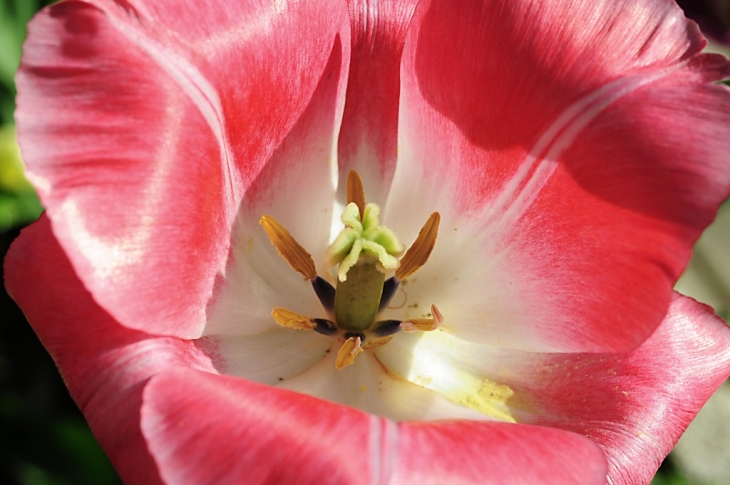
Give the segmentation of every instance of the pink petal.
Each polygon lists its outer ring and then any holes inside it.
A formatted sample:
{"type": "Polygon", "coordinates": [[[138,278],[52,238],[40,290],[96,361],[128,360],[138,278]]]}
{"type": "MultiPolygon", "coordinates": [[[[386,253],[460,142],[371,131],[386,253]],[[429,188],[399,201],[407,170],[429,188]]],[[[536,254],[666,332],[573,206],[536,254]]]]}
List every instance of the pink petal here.
{"type": "Polygon", "coordinates": [[[370,2],[366,0],[348,0],[352,30],[352,50],[344,116],[339,137],[340,200],[345,200],[346,177],[350,169],[356,169],[363,179],[368,201],[383,204],[386,199],[397,157],[397,144],[401,54],[407,31],[417,0],[409,0],[394,2],[370,2]]]}
{"type": "MultiPolygon", "coordinates": [[[[309,103],[293,128],[271,156],[265,167],[244,194],[232,231],[231,248],[225,274],[221,277],[208,311],[205,335],[249,335],[272,329],[282,329],[275,322],[270,313],[273,308],[283,306],[314,317],[323,316],[323,310],[310,284],[290,267],[270,242],[259,222],[263,214],[275,216],[310,253],[316,264],[323,263],[332,225],[334,201],[335,196],[336,146],[337,131],[342,117],[347,68],[346,47],[338,40],[309,103]]],[[[319,264],[319,274],[326,274],[327,268],[319,264]]]]}
{"type": "Polygon", "coordinates": [[[605,462],[601,451],[585,438],[558,430],[531,426],[462,422],[400,425],[347,408],[294,393],[279,391],[240,379],[182,369],[156,375],[145,389],[142,416],[144,433],[164,480],[173,483],[320,483],[324,484],[373,483],[535,483],[548,477],[556,483],[605,483],[605,462]]]}
{"type": "Polygon", "coordinates": [[[181,3],[172,1],[142,2],[96,2],[69,1],[44,10],[31,24],[18,79],[18,134],[30,177],[38,188],[56,234],[85,285],[113,317],[128,327],[190,338],[202,334],[207,300],[212,296],[216,274],[225,272],[231,229],[242,196],[308,104],[347,14],[337,2],[259,7],[256,2],[181,3]]]}
{"type": "Polygon", "coordinates": [[[27,318],[60,369],[71,394],[86,417],[95,435],[125,482],[144,484],[161,483],[156,466],[148,453],[139,425],[142,388],[148,378],[164,369],[181,366],[208,369],[213,368],[196,344],[172,338],[151,338],[146,334],[124,328],[96,304],[73,270],[69,261],[52,234],[48,218],[43,215],[38,222],[23,231],[12,245],[5,261],[5,282],[9,293],[24,310],[27,318]]]}
{"type": "Polygon", "coordinates": [[[605,484],[606,478],[605,460],[599,448],[589,441],[577,435],[550,428],[502,423],[489,423],[461,421],[427,424],[407,423],[401,426],[401,433],[397,440],[398,461],[393,463],[395,470],[391,481],[381,483],[403,483],[440,485],[445,483],[474,484],[605,484]]]}
{"type": "Polygon", "coordinates": [[[183,369],[179,369],[157,375],[145,389],[141,414],[143,431],[152,454],[166,482],[198,484],[241,483],[255,484],[272,483],[369,483],[367,444],[370,418],[364,413],[301,395],[282,391],[241,379],[183,369]]]}
{"type": "Polygon", "coordinates": [[[702,406],[715,390],[730,376],[730,328],[708,308],[688,298],[676,295],[665,320],[644,344],[628,355],[544,355],[533,360],[519,357],[522,362],[514,379],[508,382],[527,404],[525,419],[533,423],[570,430],[587,436],[602,446],[607,457],[612,483],[621,484],[648,483],[660,464],[702,406]]]}
{"type": "Polygon", "coordinates": [[[688,23],[675,5],[657,0],[610,2],[565,2],[454,3],[435,0],[419,4],[404,48],[399,133],[400,155],[384,220],[408,241],[432,210],[442,210],[442,232],[431,260],[408,290],[420,307],[436,302],[454,333],[468,339],[530,350],[621,351],[635,347],[654,329],[664,315],[674,283],[689,258],[690,247],[730,190],[730,136],[730,91],[711,82],[730,75],[728,62],[718,57],[697,54],[704,43],[694,24],[688,23]],[[448,271],[455,266],[467,267],[463,272],[448,271]]]}

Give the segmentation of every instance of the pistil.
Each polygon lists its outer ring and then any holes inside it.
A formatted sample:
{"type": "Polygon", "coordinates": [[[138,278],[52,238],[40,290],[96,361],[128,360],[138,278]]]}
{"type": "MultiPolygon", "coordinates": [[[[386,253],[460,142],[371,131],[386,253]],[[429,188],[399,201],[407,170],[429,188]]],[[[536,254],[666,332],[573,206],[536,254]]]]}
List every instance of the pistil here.
{"type": "Polygon", "coordinates": [[[360,331],[368,329],[372,324],[378,312],[385,278],[384,274],[376,268],[374,264],[366,262],[360,262],[349,269],[349,278],[338,282],[335,295],[335,319],[340,327],[347,330],[360,331]]]}

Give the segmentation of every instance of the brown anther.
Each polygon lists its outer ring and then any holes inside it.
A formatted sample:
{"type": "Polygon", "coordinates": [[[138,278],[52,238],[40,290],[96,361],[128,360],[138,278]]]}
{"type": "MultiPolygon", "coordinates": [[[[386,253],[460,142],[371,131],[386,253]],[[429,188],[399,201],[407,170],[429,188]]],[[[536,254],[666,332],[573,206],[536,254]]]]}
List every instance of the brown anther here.
{"type": "Polygon", "coordinates": [[[267,215],[261,217],[260,222],[267,234],[271,242],[276,248],[279,253],[289,264],[293,269],[301,274],[308,280],[314,280],[317,276],[316,269],[314,261],[310,254],[295,240],[288,230],[272,217],[267,215]]]}
{"type": "Polygon", "coordinates": [[[363,219],[366,202],[362,181],[358,173],[354,169],[349,171],[347,181],[347,204],[353,202],[358,206],[361,221],[363,219]]]}
{"type": "Polygon", "coordinates": [[[437,212],[433,212],[420,231],[417,238],[401,259],[400,265],[395,272],[395,276],[398,280],[402,281],[416,272],[419,268],[425,264],[434,248],[440,222],[440,214],[437,212]]]}
{"type": "Polygon", "coordinates": [[[393,338],[393,334],[385,337],[376,337],[374,338],[368,337],[366,341],[363,343],[361,348],[365,350],[371,350],[382,346],[390,342],[393,338]]]}
{"type": "Polygon", "coordinates": [[[421,318],[408,320],[401,323],[402,330],[406,332],[423,331],[432,331],[438,328],[444,322],[444,317],[436,306],[432,304],[431,308],[432,318],[421,318]]]}
{"type": "Polygon", "coordinates": [[[335,364],[335,367],[339,370],[341,370],[353,363],[357,355],[363,351],[361,338],[359,337],[350,337],[345,341],[338,352],[335,364]]]}
{"type": "Polygon", "coordinates": [[[271,313],[276,322],[280,325],[286,328],[301,330],[312,330],[317,326],[313,319],[283,308],[278,307],[273,309],[271,313]]]}

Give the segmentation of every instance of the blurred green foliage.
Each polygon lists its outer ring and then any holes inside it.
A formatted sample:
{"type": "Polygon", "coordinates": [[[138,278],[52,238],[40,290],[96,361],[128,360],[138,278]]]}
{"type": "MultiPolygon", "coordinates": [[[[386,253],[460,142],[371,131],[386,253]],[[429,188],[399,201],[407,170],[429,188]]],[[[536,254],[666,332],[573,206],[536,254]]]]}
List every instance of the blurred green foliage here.
{"type": "Polygon", "coordinates": [[[15,92],[14,75],[19,63],[23,41],[26,34],[26,24],[38,9],[48,3],[37,0],[0,0],[0,232],[35,220],[41,212],[42,208],[32,187],[23,177],[23,167],[16,141],[13,117],[15,92]]]}
{"type": "Polygon", "coordinates": [[[42,211],[42,207],[33,188],[24,176],[24,169],[16,139],[15,128],[13,124],[0,125],[0,231],[4,231],[30,222],[36,219],[42,211]]]}
{"type": "Polygon", "coordinates": [[[19,63],[22,44],[26,34],[26,25],[34,13],[41,7],[51,2],[36,0],[0,0],[0,119],[3,124],[11,122],[14,106],[15,89],[14,84],[14,76],[19,63]]]}

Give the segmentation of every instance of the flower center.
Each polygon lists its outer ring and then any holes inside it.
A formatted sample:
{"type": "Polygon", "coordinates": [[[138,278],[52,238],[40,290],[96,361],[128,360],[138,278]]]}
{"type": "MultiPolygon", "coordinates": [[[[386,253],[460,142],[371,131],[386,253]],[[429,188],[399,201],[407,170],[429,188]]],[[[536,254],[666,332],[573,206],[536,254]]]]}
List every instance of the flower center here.
{"type": "Polygon", "coordinates": [[[350,171],[347,182],[347,205],[340,220],[346,225],[327,250],[328,263],[333,266],[338,265],[336,287],[318,275],[312,257],[281,224],[268,215],[262,216],[260,222],[274,246],[291,267],[309,280],[326,313],[327,318],[304,316],[284,308],[273,308],[272,315],[278,324],[288,328],[314,331],[337,339],[342,342],[335,365],[339,370],[351,364],[359,353],[385,344],[399,331],[430,331],[436,329],[444,320],[436,305],[431,305],[431,317],[405,320],[378,320],[378,316],[388,305],[402,282],[415,273],[428,259],[434,247],[440,221],[440,213],[434,212],[425,223],[414,243],[404,254],[404,247],[392,231],[379,223],[380,208],[374,203],[366,204],[362,182],[356,171],[350,171]],[[386,279],[386,275],[392,270],[395,274],[386,279]]]}

